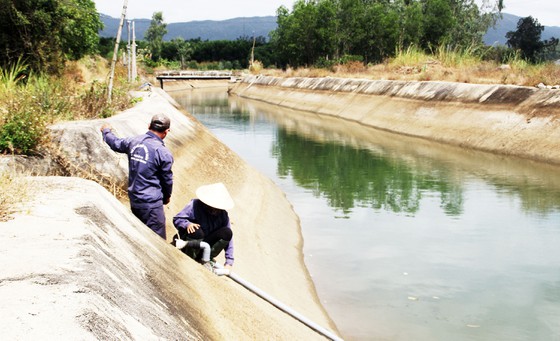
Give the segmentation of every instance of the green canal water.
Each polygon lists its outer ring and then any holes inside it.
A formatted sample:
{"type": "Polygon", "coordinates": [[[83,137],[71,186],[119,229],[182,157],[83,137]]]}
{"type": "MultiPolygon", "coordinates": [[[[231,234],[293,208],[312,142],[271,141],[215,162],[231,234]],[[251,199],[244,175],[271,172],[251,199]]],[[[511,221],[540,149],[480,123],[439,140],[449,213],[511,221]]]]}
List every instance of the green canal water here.
{"type": "Polygon", "coordinates": [[[228,96],[224,88],[171,92],[173,97],[242,158],[274,181],[285,193],[300,218],[304,244],[304,258],[322,303],[346,340],[560,340],[560,168],[531,162],[451,147],[367,128],[355,123],[337,120],[228,96]]]}

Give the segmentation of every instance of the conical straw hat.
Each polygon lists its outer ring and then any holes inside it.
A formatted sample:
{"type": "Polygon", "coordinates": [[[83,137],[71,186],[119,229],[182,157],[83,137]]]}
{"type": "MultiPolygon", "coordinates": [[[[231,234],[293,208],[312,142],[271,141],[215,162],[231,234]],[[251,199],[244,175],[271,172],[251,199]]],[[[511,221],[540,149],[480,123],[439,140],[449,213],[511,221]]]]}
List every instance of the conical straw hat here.
{"type": "Polygon", "coordinates": [[[202,186],[198,187],[196,191],[196,196],[203,202],[209,206],[219,209],[226,210],[230,209],[234,207],[234,202],[226,188],[222,182],[202,186]]]}

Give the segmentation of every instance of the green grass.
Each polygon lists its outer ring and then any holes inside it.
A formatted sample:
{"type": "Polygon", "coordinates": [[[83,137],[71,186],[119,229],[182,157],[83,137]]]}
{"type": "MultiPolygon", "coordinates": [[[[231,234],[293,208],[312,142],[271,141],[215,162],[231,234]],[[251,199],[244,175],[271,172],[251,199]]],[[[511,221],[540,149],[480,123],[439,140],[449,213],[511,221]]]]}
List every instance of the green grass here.
{"type": "Polygon", "coordinates": [[[13,91],[17,88],[18,84],[21,84],[27,77],[26,71],[28,70],[27,65],[23,63],[20,58],[18,61],[11,65],[5,68],[0,69],[0,94],[4,94],[13,91]]]}

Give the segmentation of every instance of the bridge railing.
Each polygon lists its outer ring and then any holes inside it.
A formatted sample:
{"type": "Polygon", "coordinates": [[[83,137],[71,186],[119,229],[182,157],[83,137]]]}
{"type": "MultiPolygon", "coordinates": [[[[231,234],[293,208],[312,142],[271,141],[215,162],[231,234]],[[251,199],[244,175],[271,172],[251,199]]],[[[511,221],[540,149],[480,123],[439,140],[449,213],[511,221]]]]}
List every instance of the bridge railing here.
{"type": "Polygon", "coordinates": [[[216,70],[198,71],[189,71],[185,70],[175,71],[171,70],[169,71],[161,71],[156,73],[156,77],[165,76],[173,77],[174,76],[180,77],[182,76],[186,77],[190,76],[203,77],[230,77],[234,75],[232,71],[220,71],[216,70]]]}
{"type": "Polygon", "coordinates": [[[164,80],[174,81],[181,80],[191,80],[195,79],[200,80],[225,79],[236,79],[240,74],[236,75],[231,71],[208,70],[206,71],[193,71],[181,70],[179,71],[164,71],[156,72],[155,77],[159,82],[162,90],[164,87],[164,80]]]}

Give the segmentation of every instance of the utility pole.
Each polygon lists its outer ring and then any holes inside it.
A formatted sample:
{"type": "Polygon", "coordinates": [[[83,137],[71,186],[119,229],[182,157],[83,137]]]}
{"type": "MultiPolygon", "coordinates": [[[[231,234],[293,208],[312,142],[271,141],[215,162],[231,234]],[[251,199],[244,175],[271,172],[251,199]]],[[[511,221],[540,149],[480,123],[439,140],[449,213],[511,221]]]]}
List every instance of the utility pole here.
{"type": "Polygon", "coordinates": [[[127,64],[126,62],[127,68],[127,72],[128,82],[131,82],[132,76],[132,71],[131,60],[132,62],[131,53],[132,53],[131,48],[131,21],[127,19],[127,64]]]}
{"type": "Polygon", "coordinates": [[[116,62],[118,57],[118,49],[120,40],[125,17],[126,17],[127,4],[128,0],[124,0],[123,4],[123,8],[122,12],[119,26],[116,39],[114,51],[111,66],[110,76],[109,78],[108,95],[107,102],[111,104],[112,89],[116,62]]]}
{"type": "Polygon", "coordinates": [[[137,77],[137,73],[136,56],[136,44],[135,27],[135,23],[136,22],[132,21],[132,58],[131,62],[132,66],[132,81],[135,81],[137,77]]]}

